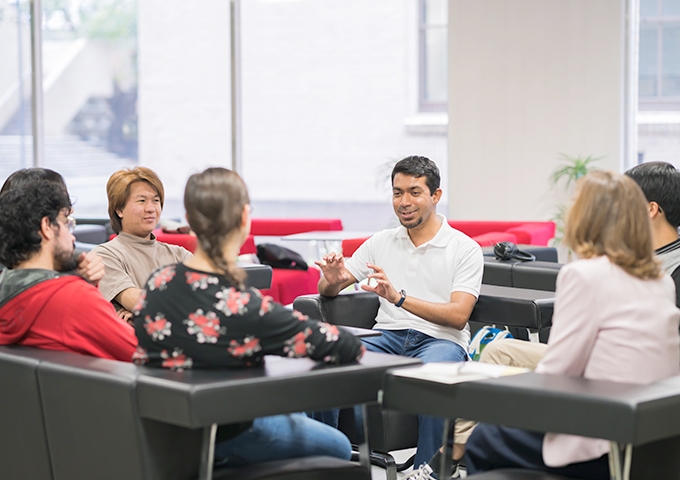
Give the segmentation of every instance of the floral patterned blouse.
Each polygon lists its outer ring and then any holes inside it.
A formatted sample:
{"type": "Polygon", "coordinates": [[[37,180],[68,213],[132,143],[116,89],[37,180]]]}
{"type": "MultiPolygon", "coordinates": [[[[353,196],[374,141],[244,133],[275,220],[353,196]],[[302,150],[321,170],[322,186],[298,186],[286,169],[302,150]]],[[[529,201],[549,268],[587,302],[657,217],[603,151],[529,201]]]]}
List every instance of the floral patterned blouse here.
{"type": "Polygon", "coordinates": [[[256,288],[236,289],[225,276],[192,269],[180,263],[160,268],[152,273],[133,313],[135,330],[139,345],[132,359],[137,364],[145,364],[177,370],[196,368],[225,367],[248,367],[262,364],[264,355],[276,355],[290,357],[308,357],[330,363],[341,363],[355,361],[363,355],[364,348],[358,339],[333,325],[310,319],[298,312],[289,310],[274,302],[271,297],[262,295],[256,288]]]}

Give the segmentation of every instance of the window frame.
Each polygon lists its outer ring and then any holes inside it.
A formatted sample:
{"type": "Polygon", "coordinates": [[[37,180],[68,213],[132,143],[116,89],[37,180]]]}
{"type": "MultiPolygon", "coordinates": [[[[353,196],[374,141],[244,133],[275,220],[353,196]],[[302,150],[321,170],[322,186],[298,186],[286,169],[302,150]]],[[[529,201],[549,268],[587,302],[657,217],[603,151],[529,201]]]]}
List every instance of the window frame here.
{"type": "MultiPolygon", "coordinates": [[[[441,23],[426,23],[426,7],[428,0],[418,0],[418,53],[419,63],[418,67],[419,77],[419,88],[418,101],[419,111],[424,112],[443,112],[447,111],[448,101],[448,92],[445,92],[447,98],[443,101],[433,101],[427,98],[427,68],[428,60],[426,43],[427,33],[436,30],[443,30],[448,33],[448,21],[441,23]]],[[[448,45],[446,47],[448,51],[448,45]]]]}

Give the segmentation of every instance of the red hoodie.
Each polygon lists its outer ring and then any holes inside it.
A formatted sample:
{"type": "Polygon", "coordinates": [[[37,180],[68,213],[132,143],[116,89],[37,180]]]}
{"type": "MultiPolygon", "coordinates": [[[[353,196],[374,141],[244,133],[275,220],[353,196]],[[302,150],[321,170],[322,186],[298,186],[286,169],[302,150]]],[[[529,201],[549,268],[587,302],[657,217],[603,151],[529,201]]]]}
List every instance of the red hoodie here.
{"type": "Polygon", "coordinates": [[[105,300],[98,289],[81,278],[73,275],[58,276],[40,281],[31,285],[24,285],[12,281],[12,277],[21,276],[21,270],[12,271],[4,270],[0,276],[1,289],[0,296],[0,344],[16,344],[44,349],[74,352],[102,358],[126,361],[130,361],[137,345],[137,340],[132,327],[118,318],[112,304],[105,300]]]}

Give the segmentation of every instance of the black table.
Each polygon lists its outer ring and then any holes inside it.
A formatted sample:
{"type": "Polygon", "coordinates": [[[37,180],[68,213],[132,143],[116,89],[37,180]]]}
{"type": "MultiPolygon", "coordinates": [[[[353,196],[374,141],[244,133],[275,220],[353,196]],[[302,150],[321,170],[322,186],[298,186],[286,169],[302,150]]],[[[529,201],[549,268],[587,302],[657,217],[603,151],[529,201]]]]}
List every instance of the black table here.
{"type": "MultiPolygon", "coordinates": [[[[202,428],[204,432],[200,479],[212,479],[212,470],[214,441],[217,425],[245,421],[264,416],[303,411],[310,411],[377,403],[379,391],[384,373],[391,368],[417,365],[421,362],[417,359],[367,352],[359,363],[340,365],[325,365],[306,359],[290,359],[278,357],[266,357],[265,367],[261,368],[237,370],[197,370],[178,372],[148,370],[137,379],[137,396],[140,415],[145,418],[188,428],[202,428]]],[[[361,446],[362,462],[369,468],[367,444],[361,446]]]]}
{"type": "MultiPolygon", "coordinates": [[[[450,418],[463,418],[544,432],[572,434],[611,440],[610,466],[614,469],[613,478],[625,478],[629,470],[632,447],[680,435],[680,377],[675,377],[646,386],[589,380],[582,378],[538,374],[532,372],[514,376],[460,383],[451,385],[387,374],[384,382],[383,407],[415,414],[427,414],[450,418]],[[623,463],[619,459],[620,446],[625,446],[625,457],[623,463]]],[[[451,458],[449,446],[446,458],[451,458]]]]}

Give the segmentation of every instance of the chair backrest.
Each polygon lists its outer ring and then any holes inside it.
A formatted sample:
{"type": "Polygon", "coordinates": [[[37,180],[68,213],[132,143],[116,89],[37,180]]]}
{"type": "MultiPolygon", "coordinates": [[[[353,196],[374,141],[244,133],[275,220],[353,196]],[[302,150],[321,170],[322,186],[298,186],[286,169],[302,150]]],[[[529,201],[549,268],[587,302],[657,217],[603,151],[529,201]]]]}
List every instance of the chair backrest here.
{"type": "Polygon", "coordinates": [[[95,224],[79,224],[75,226],[74,235],[79,243],[80,242],[90,244],[100,244],[106,242],[108,237],[106,226],[95,224]]]}
{"type": "MultiPolygon", "coordinates": [[[[540,246],[523,244],[520,242],[515,242],[521,251],[532,254],[536,257],[536,261],[558,262],[558,253],[555,247],[540,246]]],[[[493,258],[495,257],[494,250],[494,246],[489,246],[481,248],[484,256],[493,258]]]]}
{"type": "Polygon", "coordinates": [[[533,262],[519,263],[514,265],[512,269],[512,282],[514,287],[555,292],[557,276],[563,264],[548,262],[535,261],[533,262]]]}
{"type": "Polygon", "coordinates": [[[245,263],[243,264],[237,263],[237,266],[245,271],[247,275],[245,282],[246,286],[256,288],[261,290],[271,288],[272,282],[272,267],[260,264],[249,264],[245,263]]]}
{"type": "Polygon", "coordinates": [[[310,317],[333,324],[364,328],[373,328],[380,304],[378,296],[371,292],[358,292],[343,294],[333,297],[326,297],[319,295],[304,295],[297,298],[293,304],[293,308],[310,317]]]}
{"type": "Polygon", "coordinates": [[[493,285],[509,287],[513,287],[512,278],[512,270],[514,265],[520,261],[516,260],[508,260],[502,261],[492,257],[488,257],[484,256],[484,266],[482,283],[486,285],[493,285]]]}
{"type": "Polygon", "coordinates": [[[554,292],[556,287],[556,282],[557,276],[563,264],[547,261],[537,261],[523,262],[516,260],[506,260],[502,261],[495,258],[484,256],[484,270],[482,283],[486,285],[491,285],[547,291],[554,292]]]}
{"type": "Polygon", "coordinates": [[[130,363],[107,360],[67,352],[54,352],[60,355],[39,363],[38,372],[45,424],[55,480],[120,480],[148,480],[159,479],[185,480],[196,476],[200,457],[201,431],[186,429],[141,418],[138,412],[135,388],[138,377],[144,370],[130,363]]]}
{"type": "Polygon", "coordinates": [[[22,351],[22,347],[0,346],[0,382],[3,386],[0,402],[0,462],[3,478],[34,480],[52,480],[53,478],[40,398],[40,392],[37,375],[37,370],[40,360],[22,351]]]}

